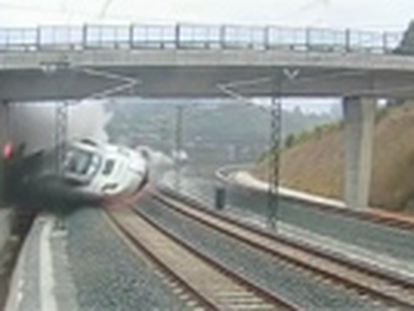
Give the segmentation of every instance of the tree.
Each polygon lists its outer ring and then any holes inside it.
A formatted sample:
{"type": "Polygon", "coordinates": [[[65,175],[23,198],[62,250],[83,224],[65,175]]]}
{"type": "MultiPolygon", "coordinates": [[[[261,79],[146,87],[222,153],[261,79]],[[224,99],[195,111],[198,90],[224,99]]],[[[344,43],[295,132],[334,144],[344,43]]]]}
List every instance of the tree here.
{"type": "Polygon", "coordinates": [[[403,37],[400,44],[399,45],[393,52],[397,54],[414,55],[414,21],[411,21],[407,30],[404,32],[403,37]]]}
{"type": "Polygon", "coordinates": [[[286,137],[285,144],[285,146],[287,149],[292,147],[295,143],[296,138],[294,134],[292,133],[290,134],[286,137]]]}

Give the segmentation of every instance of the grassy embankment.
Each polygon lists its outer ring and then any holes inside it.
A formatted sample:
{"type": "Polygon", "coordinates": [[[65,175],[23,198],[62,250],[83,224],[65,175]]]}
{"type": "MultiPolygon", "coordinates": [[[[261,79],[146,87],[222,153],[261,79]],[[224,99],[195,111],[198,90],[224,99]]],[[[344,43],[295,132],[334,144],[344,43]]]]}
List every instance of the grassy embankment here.
{"type": "MultiPolygon", "coordinates": [[[[414,211],[414,104],[407,104],[397,108],[388,108],[380,111],[377,116],[375,132],[370,203],[371,206],[392,210],[405,210],[414,211]]],[[[343,198],[344,151],[343,142],[343,124],[333,124],[318,128],[311,133],[306,133],[290,142],[290,147],[283,149],[281,157],[281,171],[282,185],[296,189],[332,198],[343,198]]],[[[266,157],[257,163],[254,174],[265,181],[268,169],[267,159],[266,157]]]]}

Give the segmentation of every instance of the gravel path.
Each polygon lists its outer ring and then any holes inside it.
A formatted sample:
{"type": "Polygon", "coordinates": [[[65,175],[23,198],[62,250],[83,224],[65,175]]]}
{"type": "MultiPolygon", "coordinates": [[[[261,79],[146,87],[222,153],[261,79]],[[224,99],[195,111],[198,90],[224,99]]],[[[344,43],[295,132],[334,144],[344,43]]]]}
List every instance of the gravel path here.
{"type": "Polygon", "coordinates": [[[353,292],[339,288],[327,282],[316,281],[282,261],[273,258],[267,254],[258,255],[254,249],[222,234],[207,228],[202,225],[186,219],[169,210],[159,207],[159,203],[149,200],[140,202],[139,207],[144,213],[175,234],[196,246],[200,250],[211,255],[236,271],[257,282],[268,289],[286,296],[307,310],[378,310],[379,306],[363,299],[353,292]]]}
{"type": "Polygon", "coordinates": [[[86,208],[77,211],[67,218],[67,251],[71,274],[77,290],[77,300],[81,310],[185,310],[184,303],[171,293],[170,289],[165,286],[154,272],[153,267],[146,261],[134,255],[116,234],[103,217],[103,211],[98,209],[86,208]]]}

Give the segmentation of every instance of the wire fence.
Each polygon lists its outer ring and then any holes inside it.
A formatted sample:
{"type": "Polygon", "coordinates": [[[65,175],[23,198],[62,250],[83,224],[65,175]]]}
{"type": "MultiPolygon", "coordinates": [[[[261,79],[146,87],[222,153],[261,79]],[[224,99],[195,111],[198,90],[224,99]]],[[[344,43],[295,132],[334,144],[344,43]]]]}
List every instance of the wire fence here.
{"type": "Polygon", "coordinates": [[[317,28],[294,28],[271,26],[203,25],[188,24],[166,25],[133,25],[123,26],[99,25],[67,26],[43,26],[35,28],[0,28],[0,50],[13,51],[64,50],[104,49],[253,49],[258,50],[281,49],[301,51],[336,52],[360,52],[386,54],[393,53],[409,54],[414,53],[414,47],[404,41],[404,33],[349,30],[337,30],[317,28]]]}

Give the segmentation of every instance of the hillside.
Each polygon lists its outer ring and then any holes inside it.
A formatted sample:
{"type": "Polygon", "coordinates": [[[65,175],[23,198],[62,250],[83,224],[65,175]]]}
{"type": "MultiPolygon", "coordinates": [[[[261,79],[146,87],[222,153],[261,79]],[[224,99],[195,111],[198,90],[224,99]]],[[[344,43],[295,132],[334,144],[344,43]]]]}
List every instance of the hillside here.
{"type": "MultiPolygon", "coordinates": [[[[135,99],[108,105],[108,109],[111,114],[111,118],[106,128],[109,137],[111,141],[124,143],[130,145],[143,144],[170,153],[175,146],[177,108],[178,104],[183,107],[182,133],[183,148],[188,152],[191,162],[198,165],[209,164],[223,165],[230,163],[250,162],[256,159],[268,149],[270,120],[268,111],[256,106],[240,104],[233,101],[217,100],[202,100],[187,101],[183,100],[155,101],[135,99]]],[[[283,120],[283,133],[287,135],[309,130],[316,126],[332,121],[337,118],[330,113],[306,113],[299,108],[284,111],[283,120]]]]}
{"type": "MultiPolygon", "coordinates": [[[[370,205],[393,210],[405,210],[414,211],[414,104],[406,104],[399,107],[391,108],[376,122],[375,133],[370,205]]],[[[333,128],[319,135],[314,135],[305,140],[282,152],[281,169],[282,184],[288,187],[332,198],[343,198],[344,151],[343,146],[343,129],[339,127],[333,128]]],[[[258,177],[265,180],[268,167],[266,159],[258,164],[254,172],[258,177]]]]}

